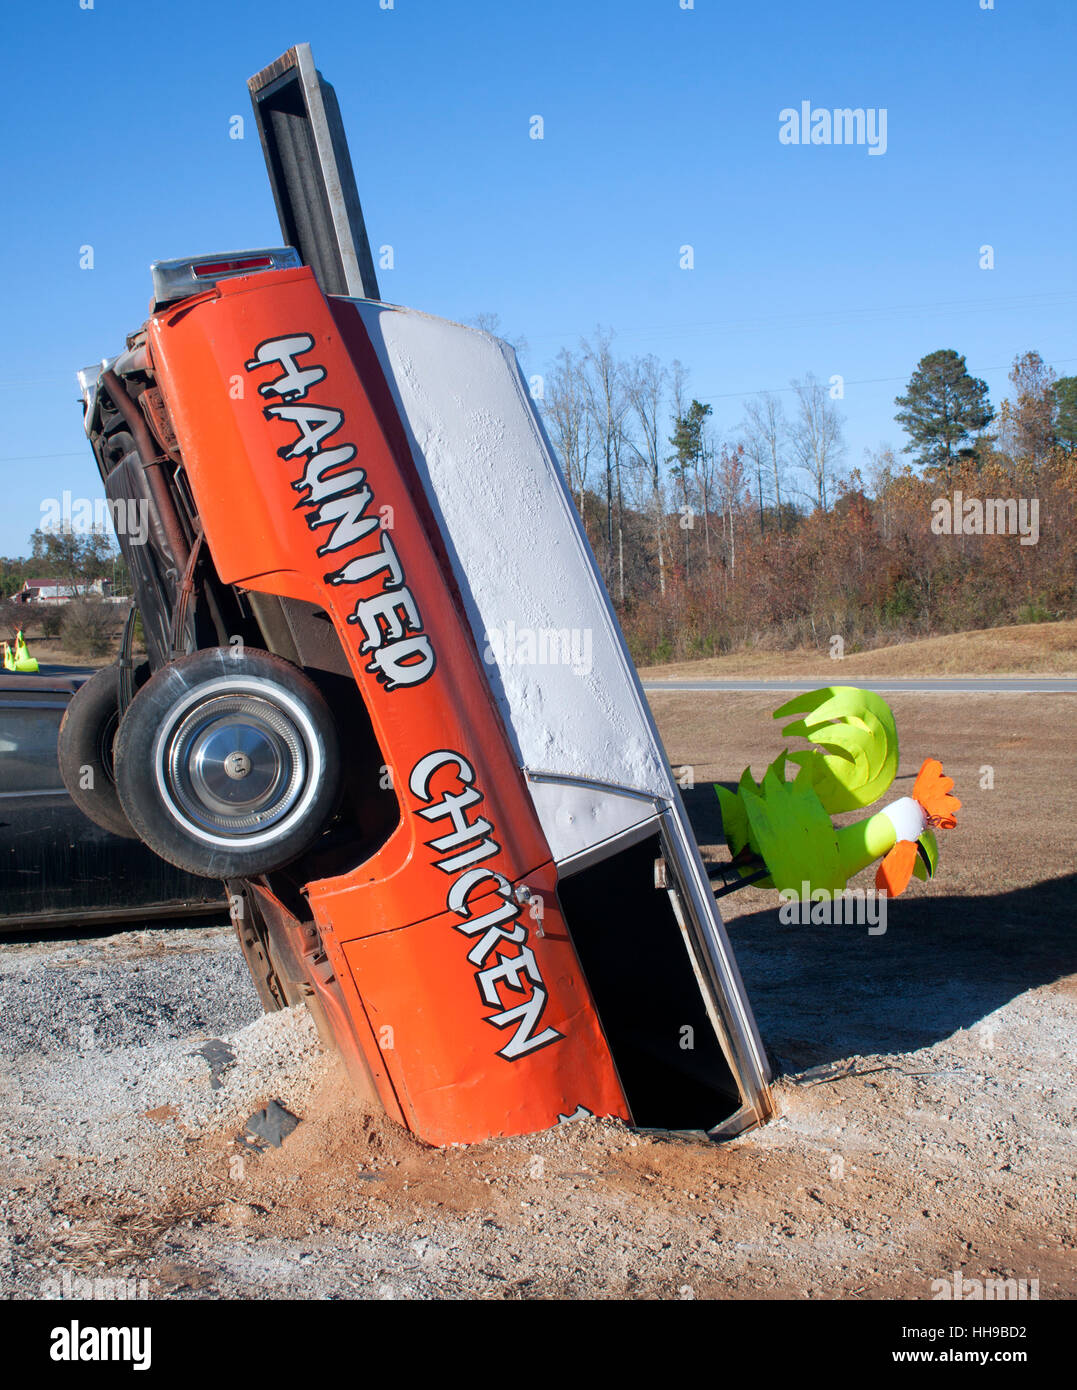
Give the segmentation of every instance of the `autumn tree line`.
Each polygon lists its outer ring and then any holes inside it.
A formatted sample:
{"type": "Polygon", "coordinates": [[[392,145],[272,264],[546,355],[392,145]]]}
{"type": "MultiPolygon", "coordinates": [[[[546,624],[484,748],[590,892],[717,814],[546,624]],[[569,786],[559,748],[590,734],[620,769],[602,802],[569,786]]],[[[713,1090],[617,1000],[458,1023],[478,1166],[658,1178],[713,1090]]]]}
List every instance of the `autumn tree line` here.
{"type": "Polygon", "coordinates": [[[858,467],[847,458],[840,384],[805,375],[784,393],[761,393],[722,415],[693,395],[682,363],[616,356],[612,333],[599,331],[573,349],[564,348],[541,382],[544,421],[636,660],[641,664],[708,656],[750,645],[776,649],[827,645],[836,634],[850,651],[922,635],[1074,616],[1077,566],[1077,376],[1057,378],[1034,350],[1017,357],[1010,372],[1010,392],[995,408],[985,383],[969,374],[964,357],[949,348],[930,353],[920,361],[894,407],[906,441],[900,456],[887,448],[868,451],[858,467]],[[977,530],[975,500],[1023,498],[1037,503],[1037,539],[977,530]],[[952,524],[940,529],[940,498],[950,499],[952,524]]]}
{"type": "MultiPolygon", "coordinates": [[[[848,651],[911,637],[1010,623],[1059,619],[1077,614],[1077,376],[1057,377],[1032,350],[1012,364],[1009,393],[996,407],[957,351],[942,349],[922,358],[895,404],[895,419],[906,437],[901,455],[880,447],[853,467],[847,455],[840,390],[808,373],[785,392],[749,396],[735,412],[696,399],[682,363],[616,356],[612,333],[599,331],[574,350],[563,349],[544,378],[538,404],[636,660],[642,664],[705,656],[752,645],[776,649],[826,645],[840,635],[848,651]],[[1035,499],[1039,513],[1034,545],[1013,534],[984,534],[964,522],[970,499],[1035,499]],[[954,526],[940,533],[935,506],[950,498],[954,526]]],[[[130,592],[125,568],[108,534],[37,529],[28,557],[0,557],[0,604],[7,626],[33,617],[7,600],[28,577],[57,579],[80,592],[99,577],[111,577],[118,593],[130,592]]],[[[62,617],[54,608],[45,616],[54,627],[62,617]]]]}

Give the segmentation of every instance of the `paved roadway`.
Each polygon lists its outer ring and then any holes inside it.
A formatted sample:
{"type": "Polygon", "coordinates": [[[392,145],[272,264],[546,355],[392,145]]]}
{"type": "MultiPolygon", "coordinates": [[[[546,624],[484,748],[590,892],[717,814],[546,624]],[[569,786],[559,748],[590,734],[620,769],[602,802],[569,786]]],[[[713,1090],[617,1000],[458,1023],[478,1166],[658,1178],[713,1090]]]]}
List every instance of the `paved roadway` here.
{"type": "MultiPolygon", "coordinates": [[[[1038,694],[1077,693],[1077,678],[1015,677],[888,679],[873,681],[852,677],[844,681],[836,680],[828,683],[853,685],[880,693],[909,693],[928,694],[937,693],[1038,694]]],[[[806,677],[801,680],[643,680],[644,690],[649,693],[671,692],[794,693],[820,687],[826,683],[822,677],[806,677]]]]}
{"type": "Polygon", "coordinates": [[[90,666],[51,664],[41,663],[39,669],[39,674],[44,676],[60,678],[71,678],[88,677],[94,674],[100,667],[90,666]]]}
{"type": "MultiPolygon", "coordinates": [[[[1037,694],[1077,693],[1077,678],[1025,676],[1007,677],[895,678],[872,681],[851,677],[845,681],[835,680],[829,683],[854,685],[881,693],[977,693],[1000,694],[1018,693],[1037,694]]],[[[643,679],[644,691],[656,693],[662,692],[795,693],[819,687],[826,683],[824,677],[806,677],[800,680],[739,680],[727,679],[671,680],[643,679]]],[[[98,667],[42,664],[41,675],[63,677],[89,677],[98,667]]]]}

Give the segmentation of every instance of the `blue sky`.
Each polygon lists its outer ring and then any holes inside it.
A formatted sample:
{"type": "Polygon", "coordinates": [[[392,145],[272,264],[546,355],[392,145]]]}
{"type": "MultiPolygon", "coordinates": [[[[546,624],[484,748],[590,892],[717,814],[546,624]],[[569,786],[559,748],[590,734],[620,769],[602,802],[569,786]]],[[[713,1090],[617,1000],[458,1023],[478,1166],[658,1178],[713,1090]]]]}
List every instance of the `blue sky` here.
{"type": "Polygon", "coordinates": [[[613,327],[617,352],[683,360],[695,395],[712,402],[719,430],[733,432],[747,393],[786,388],[793,375],[844,376],[848,464],[880,444],[903,445],[892,402],[921,356],[940,347],[957,348],[999,401],[1014,354],[1035,347],[1060,374],[1077,373],[1073,98],[1077,3],[1067,0],[911,0],[830,0],[829,4],[656,0],[394,0],[232,3],[42,0],[5,13],[4,212],[0,232],[7,272],[0,382],[6,427],[0,449],[6,504],[0,513],[0,554],[22,554],[47,497],[96,495],[98,482],[75,402],[74,370],[118,350],[146,315],[151,259],[277,243],[280,237],[252,120],[242,141],[229,139],[229,117],[250,114],[245,79],[295,42],[308,41],[340,100],[373,245],[392,244],[396,268],[378,273],[384,298],[458,319],[496,312],[507,334],[526,336],[530,373],[599,324],[613,327]],[[779,112],[807,100],[817,107],[887,108],[887,153],[873,157],[864,146],[785,146],[778,141],[779,112]],[[995,269],[979,269],[981,245],[994,246],[995,269]],[[694,247],[694,270],[678,268],[681,245],[694,247]],[[94,269],[79,269],[79,247],[94,247],[94,269]],[[544,140],[529,139],[529,119],[543,116],[544,140]]]}

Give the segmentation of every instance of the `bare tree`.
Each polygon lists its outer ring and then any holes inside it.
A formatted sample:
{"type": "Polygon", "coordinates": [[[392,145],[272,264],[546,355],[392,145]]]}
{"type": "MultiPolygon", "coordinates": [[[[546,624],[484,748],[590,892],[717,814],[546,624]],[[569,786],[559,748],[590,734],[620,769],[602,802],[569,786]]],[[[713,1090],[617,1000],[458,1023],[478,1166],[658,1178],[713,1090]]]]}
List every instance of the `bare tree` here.
{"type": "Polygon", "coordinates": [[[506,341],[513,349],[519,357],[526,357],[529,352],[529,345],[525,335],[514,335],[510,337],[501,325],[500,316],[493,312],[481,312],[465,322],[470,326],[474,327],[506,341]]]}
{"type": "Polygon", "coordinates": [[[1049,453],[1055,437],[1055,423],[1057,404],[1055,391],[1056,375],[1037,351],[1033,350],[1017,356],[1008,375],[1014,391],[1003,421],[1003,435],[1013,457],[1030,461],[1035,466],[1041,465],[1049,453]]]}
{"type": "Polygon", "coordinates": [[[814,499],[822,512],[828,511],[828,489],[836,467],[844,453],[841,418],[825,387],[811,372],[801,380],[791,382],[797,399],[797,414],[790,431],[792,450],[798,464],[809,476],[814,499]]]}
{"type": "Polygon", "coordinates": [[[645,467],[648,478],[656,544],[660,592],[664,597],[666,590],[665,527],[665,509],[661,477],[662,459],[659,444],[659,421],[668,383],[668,372],[652,354],[635,360],[626,374],[627,391],[639,432],[639,446],[631,445],[645,467]]]}
{"type": "Polygon", "coordinates": [[[551,371],[547,373],[544,386],[543,412],[553,442],[561,460],[570,490],[575,493],[581,518],[586,524],[586,486],[589,463],[595,442],[594,429],[586,380],[586,362],[566,348],[562,348],[551,371]]]}
{"type": "MultiPolygon", "coordinates": [[[[693,470],[700,499],[703,519],[705,556],[709,560],[711,556],[710,518],[716,486],[717,458],[719,450],[719,437],[717,432],[703,423],[699,437],[699,448],[693,464],[693,470]]],[[[723,533],[725,533],[725,511],[723,505],[723,533]]]]}
{"type": "Polygon", "coordinates": [[[618,499],[617,518],[620,582],[620,597],[624,596],[623,547],[623,521],[620,486],[620,461],[625,416],[629,407],[622,368],[613,355],[611,346],[613,333],[597,328],[593,343],[581,341],[581,351],[590,369],[585,378],[589,409],[596,432],[598,446],[604,465],[606,500],[606,581],[610,583],[614,562],[614,497],[618,499]]]}
{"type": "Polygon", "coordinates": [[[745,464],[746,452],[744,444],[731,448],[723,447],[717,452],[716,467],[717,488],[721,500],[729,579],[734,579],[736,570],[736,522],[746,500],[750,502],[750,485],[745,464]]]}
{"type": "Polygon", "coordinates": [[[745,418],[740,429],[744,439],[744,454],[756,478],[759,502],[760,530],[764,530],[762,494],[764,473],[771,479],[779,532],[783,529],[782,496],[786,466],[785,452],[788,446],[789,427],[780,399],[771,393],[765,393],[748,401],[745,407],[745,418]]]}
{"type": "Polygon", "coordinates": [[[881,540],[888,541],[894,538],[895,528],[893,500],[894,486],[900,475],[900,466],[892,448],[886,444],[881,444],[875,448],[865,448],[863,452],[863,470],[866,475],[866,488],[873,501],[872,509],[881,540]]]}

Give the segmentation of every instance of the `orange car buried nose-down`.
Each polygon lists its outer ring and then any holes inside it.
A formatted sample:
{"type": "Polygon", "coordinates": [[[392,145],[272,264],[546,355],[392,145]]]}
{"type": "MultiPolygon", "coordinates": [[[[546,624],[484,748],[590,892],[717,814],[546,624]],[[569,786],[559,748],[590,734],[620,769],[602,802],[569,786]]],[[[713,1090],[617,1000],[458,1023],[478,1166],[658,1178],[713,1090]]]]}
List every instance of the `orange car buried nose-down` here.
{"type": "Polygon", "coordinates": [[[156,263],[150,319],[119,356],[80,374],[87,429],[132,579],[148,660],[134,663],[132,618],[117,666],[91,679],[70,702],[60,740],[61,771],[72,797],[93,820],[141,839],[172,864],[228,882],[239,940],[266,1008],[306,1002],[365,1097],[436,1145],[539,1130],[579,1115],[616,1116],[639,1126],[734,1134],[771,1114],[766,1057],[669,767],[586,539],[511,349],[489,334],[380,302],[336,101],[302,44],[251,80],[252,99],[288,248],[156,263]]]}
{"type": "Polygon", "coordinates": [[[375,302],[324,296],[310,270],[269,252],[267,270],[233,260],[208,287],[162,303],[122,357],[84,379],[88,430],[110,498],[144,503],[151,518],[143,548],[120,535],[133,573],[150,661],[139,671],[124,657],[113,777],[92,794],[65,768],[73,793],[91,816],[112,796],[133,831],[172,863],[229,881],[240,939],[267,1006],[307,1000],[364,1093],[428,1142],[442,1144],[537,1130],[586,1112],[641,1124],[730,1134],[768,1115],[767,1065],[681,804],[604,590],[511,352],[490,335],[375,302]]]}
{"type": "MultiPolygon", "coordinates": [[[[630,1114],[557,904],[553,860],[422,517],[406,440],[385,393],[363,391],[355,366],[376,380],[377,360],[352,305],[329,306],[306,267],[224,284],[151,325],[147,344],[161,390],[177,406],[173,421],[206,544],[222,581],[252,594],[307,603],[327,614],[386,760],[369,769],[372,795],[397,798],[399,819],[379,848],[304,885],[311,914],[339,989],[333,1001],[354,1038],[353,1058],[364,1081],[369,1075],[386,1106],[426,1139],[442,1143],[543,1127],[582,1105],[596,1114],[630,1114]]],[[[272,889],[253,884],[255,907],[302,938],[272,889]]]]}

